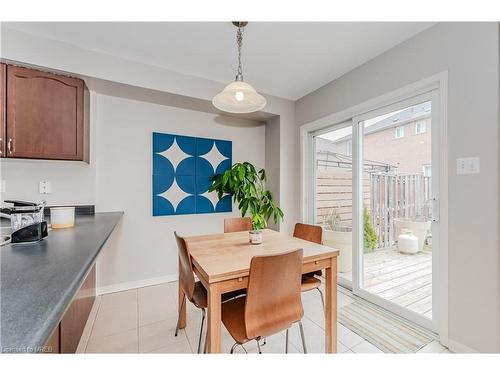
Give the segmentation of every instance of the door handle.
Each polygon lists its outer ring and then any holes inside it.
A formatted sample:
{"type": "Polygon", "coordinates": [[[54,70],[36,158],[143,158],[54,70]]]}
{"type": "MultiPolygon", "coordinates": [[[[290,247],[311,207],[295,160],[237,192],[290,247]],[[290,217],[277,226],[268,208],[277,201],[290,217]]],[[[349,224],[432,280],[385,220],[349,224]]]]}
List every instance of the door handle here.
{"type": "Polygon", "coordinates": [[[432,199],[431,197],[432,205],[432,222],[438,223],[440,220],[440,210],[439,199],[438,199],[434,197],[432,199]]]}
{"type": "Polygon", "coordinates": [[[8,148],[9,155],[11,155],[13,151],[12,150],[12,140],[10,137],[7,144],[7,150],[8,148]]]}

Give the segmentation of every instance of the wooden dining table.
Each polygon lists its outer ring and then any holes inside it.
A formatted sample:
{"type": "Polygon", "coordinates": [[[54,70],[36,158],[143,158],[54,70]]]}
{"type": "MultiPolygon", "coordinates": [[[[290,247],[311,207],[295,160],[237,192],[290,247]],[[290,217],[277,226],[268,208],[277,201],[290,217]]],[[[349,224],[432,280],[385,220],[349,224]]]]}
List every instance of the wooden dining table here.
{"type": "MultiPolygon", "coordinates": [[[[224,233],[185,237],[186,243],[192,259],[194,272],[207,290],[208,298],[207,318],[208,322],[208,353],[221,353],[221,294],[247,288],[250,264],[252,257],[277,254],[297,249],[303,249],[303,274],[324,269],[325,283],[325,347],[326,353],[336,353],[337,347],[337,259],[339,251],[332,248],[296,238],[267,228],[263,233],[263,244],[255,245],[249,244],[249,235],[247,231],[242,232],[224,233]]],[[[186,307],[182,302],[185,298],[184,291],[179,287],[179,306],[185,306],[180,313],[179,327],[183,328],[187,325],[186,307]]]]}

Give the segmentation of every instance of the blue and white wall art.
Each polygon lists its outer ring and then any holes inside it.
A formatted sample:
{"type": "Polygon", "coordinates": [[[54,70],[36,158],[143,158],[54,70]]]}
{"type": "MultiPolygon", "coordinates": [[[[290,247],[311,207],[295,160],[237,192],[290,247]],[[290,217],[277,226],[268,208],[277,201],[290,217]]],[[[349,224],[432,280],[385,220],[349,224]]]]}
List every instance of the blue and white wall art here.
{"type": "Polygon", "coordinates": [[[215,174],[221,174],[232,166],[232,142],[228,141],[158,133],[153,132],[153,174],[152,178],[153,208],[153,216],[211,213],[218,212],[232,212],[232,206],[231,195],[225,195],[219,200],[215,192],[211,193],[207,191],[211,184],[210,178],[215,174]]]}

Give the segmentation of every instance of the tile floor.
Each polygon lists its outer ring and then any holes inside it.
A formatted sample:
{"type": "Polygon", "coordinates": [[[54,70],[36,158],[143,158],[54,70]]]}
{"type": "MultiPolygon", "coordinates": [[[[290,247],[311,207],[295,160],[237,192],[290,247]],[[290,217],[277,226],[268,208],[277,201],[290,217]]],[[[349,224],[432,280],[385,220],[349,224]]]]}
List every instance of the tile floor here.
{"type": "MultiPolygon", "coordinates": [[[[177,315],[177,283],[166,283],[153,286],[104,295],[97,297],[77,351],[81,353],[196,353],[202,312],[188,302],[188,324],[186,330],[181,330],[178,336],[174,337],[177,315]]],[[[324,321],[320,296],[315,290],[302,295],[305,312],[303,322],[308,353],[324,353],[324,321]]],[[[338,353],[382,353],[379,349],[342,325],[338,323],[338,353]]],[[[267,339],[267,344],[262,347],[264,353],[283,353],[285,345],[285,333],[279,333],[267,339]]],[[[291,327],[289,353],[301,353],[302,349],[298,327],[291,327]]],[[[419,351],[425,353],[441,353],[447,350],[435,340],[419,351]]],[[[228,354],[234,342],[223,326],[222,331],[222,351],[228,354]]],[[[339,308],[354,301],[351,297],[339,291],[338,298],[339,308]]],[[[248,353],[257,353],[257,347],[255,341],[244,345],[248,353]]],[[[243,348],[237,347],[234,353],[244,353],[243,348]]]]}

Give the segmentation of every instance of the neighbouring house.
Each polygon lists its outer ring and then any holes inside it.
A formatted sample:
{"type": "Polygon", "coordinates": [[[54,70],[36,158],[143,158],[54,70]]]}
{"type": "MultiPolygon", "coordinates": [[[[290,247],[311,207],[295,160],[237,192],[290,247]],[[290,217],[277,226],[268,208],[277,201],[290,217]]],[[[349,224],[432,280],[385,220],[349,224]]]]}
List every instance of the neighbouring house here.
{"type": "MultiPolygon", "coordinates": [[[[425,176],[431,177],[431,108],[429,102],[410,107],[398,112],[368,120],[364,122],[365,132],[363,149],[365,164],[380,163],[392,171],[401,174],[414,174],[421,173],[425,176]]],[[[349,134],[337,139],[329,139],[327,135],[317,138],[316,149],[319,159],[323,159],[329,154],[333,153],[352,157],[352,135],[349,134]]]]}

